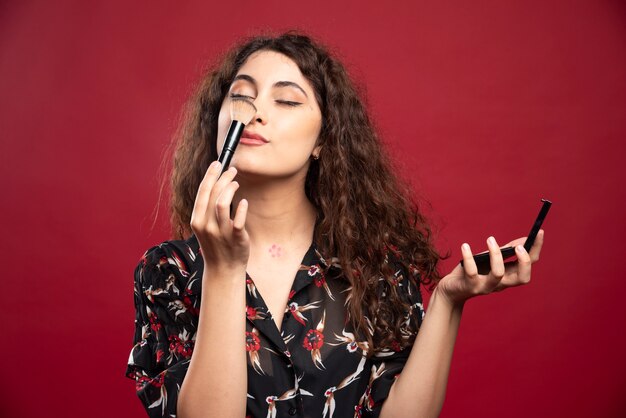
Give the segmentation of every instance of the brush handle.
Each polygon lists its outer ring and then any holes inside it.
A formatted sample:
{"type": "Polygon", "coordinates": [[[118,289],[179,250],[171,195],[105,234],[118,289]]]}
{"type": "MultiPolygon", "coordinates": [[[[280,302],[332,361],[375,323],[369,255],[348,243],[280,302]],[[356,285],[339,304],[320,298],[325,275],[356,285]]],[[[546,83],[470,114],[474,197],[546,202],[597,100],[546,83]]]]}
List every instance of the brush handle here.
{"type": "Polygon", "coordinates": [[[230,164],[231,159],[234,154],[242,134],[245,125],[243,123],[236,120],[232,121],[225,139],[221,154],[218,160],[221,164],[221,168],[220,177],[223,172],[227,170],[230,164]]]}

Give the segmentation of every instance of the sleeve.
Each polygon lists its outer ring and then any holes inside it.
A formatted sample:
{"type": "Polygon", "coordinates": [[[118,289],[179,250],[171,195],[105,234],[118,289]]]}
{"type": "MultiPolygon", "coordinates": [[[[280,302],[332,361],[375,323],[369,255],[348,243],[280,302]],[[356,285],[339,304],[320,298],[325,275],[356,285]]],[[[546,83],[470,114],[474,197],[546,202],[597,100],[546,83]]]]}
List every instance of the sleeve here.
{"type": "Polygon", "coordinates": [[[134,275],[134,295],[135,317],[134,344],[131,350],[126,369],[126,377],[135,380],[137,394],[150,417],[175,417],[177,404],[178,394],[187,371],[193,349],[197,325],[199,299],[193,289],[194,280],[188,272],[182,257],[165,243],[146,250],[135,270],[134,275]]]}
{"type": "MultiPolygon", "coordinates": [[[[365,394],[365,401],[362,407],[362,418],[379,418],[382,407],[388,396],[392,386],[401,373],[413,347],[413,343],[402,350],[398,344],[377,353],[372,358],[372,368],[368,387],[365,394]]],[[[417,267],[394,258],[393,263],[395,268],[396,285],[400,288],[403,299],[409,303],[408,311],[405,311],[405,318],[403,335],[410,339],[416,335],[420,327],[425,314],[420,289],[420,277],[417,267]],[[414,327],[408,327],[411,322],[414,327]]]]}

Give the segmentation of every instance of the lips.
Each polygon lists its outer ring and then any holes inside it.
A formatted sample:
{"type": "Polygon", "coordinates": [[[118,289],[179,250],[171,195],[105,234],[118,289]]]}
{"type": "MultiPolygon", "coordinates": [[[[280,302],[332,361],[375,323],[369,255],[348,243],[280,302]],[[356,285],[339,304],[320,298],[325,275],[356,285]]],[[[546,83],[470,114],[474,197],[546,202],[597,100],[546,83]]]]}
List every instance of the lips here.
{"type": "Polygon", "coordinates": [[[244,130],[242,135],[241,136],[241,143],[257,144],[259,145],[268,143],[269,141],[261,136],[261,135],[256,134],[246,130],[244,130]]]}

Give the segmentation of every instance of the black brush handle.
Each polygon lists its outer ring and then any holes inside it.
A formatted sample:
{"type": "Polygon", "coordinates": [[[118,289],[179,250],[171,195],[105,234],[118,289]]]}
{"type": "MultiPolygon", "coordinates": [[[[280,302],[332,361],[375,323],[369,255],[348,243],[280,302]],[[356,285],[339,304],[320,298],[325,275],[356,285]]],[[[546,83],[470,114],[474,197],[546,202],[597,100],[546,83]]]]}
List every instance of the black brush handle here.
{"type": "Polygon", "coordinates": [[[232,158],[239,143],[245,125],[241,121],[233,120],[230,126],[227,134],[225,140],[223,148],[218,160],[222,164],[221,168],[220,177],[223,172],[227,170],[230,164],[232,158]]]}

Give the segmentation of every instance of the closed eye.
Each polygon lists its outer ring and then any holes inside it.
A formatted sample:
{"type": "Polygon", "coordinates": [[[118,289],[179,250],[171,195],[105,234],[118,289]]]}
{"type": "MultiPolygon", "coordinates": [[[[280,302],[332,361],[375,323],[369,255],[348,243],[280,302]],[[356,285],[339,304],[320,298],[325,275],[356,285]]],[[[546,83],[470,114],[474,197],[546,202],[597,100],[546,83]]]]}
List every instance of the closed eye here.
{"type": "Polygon", "coordinates": [[[254,100],[254,98],[250,96],[240,94],[232,93],[231,95],[230,93],[230,98],[237,99],[243,99],[254,100]]]}
{"type": "Polygon", "coordinates": [[[293,107],[300,106],[302,103],[291,101],[280,100],[276,100],[276,102],[280,104],[289,106],[293,107]]]}

